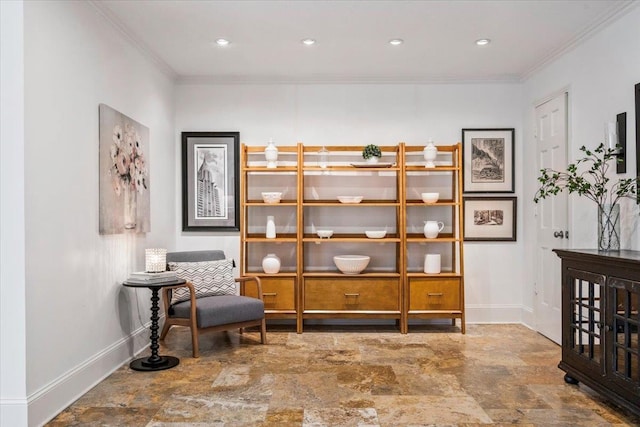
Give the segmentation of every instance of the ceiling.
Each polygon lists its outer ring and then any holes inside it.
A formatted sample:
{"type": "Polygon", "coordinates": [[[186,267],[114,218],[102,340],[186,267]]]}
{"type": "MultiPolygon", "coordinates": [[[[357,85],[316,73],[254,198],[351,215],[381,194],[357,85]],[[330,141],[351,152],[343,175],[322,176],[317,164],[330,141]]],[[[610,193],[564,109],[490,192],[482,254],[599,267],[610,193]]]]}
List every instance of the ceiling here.
{"type": "Polygon", "coordinates": [[[638,1],[598,0],[562,0],[388,1],[305,0],[283,1],[193,1],[95,0],[91,3],[119,28],[147,55],[178,81],[235,82],[451,82],[520,81],[544,65],[638,5],[638,1]],[[493,42],[483,47],[476,46],[475,40],[488,37],[493,42]],[[227,38],[232,42],[224,48],[214,43],[217,38],[227,38]],[[316,45],[306,46],[300,42],[305,38],[317,39],[316,45]],[[397,38],[404,39],[403,45],[391,46],[388,41],[397,38]]]}

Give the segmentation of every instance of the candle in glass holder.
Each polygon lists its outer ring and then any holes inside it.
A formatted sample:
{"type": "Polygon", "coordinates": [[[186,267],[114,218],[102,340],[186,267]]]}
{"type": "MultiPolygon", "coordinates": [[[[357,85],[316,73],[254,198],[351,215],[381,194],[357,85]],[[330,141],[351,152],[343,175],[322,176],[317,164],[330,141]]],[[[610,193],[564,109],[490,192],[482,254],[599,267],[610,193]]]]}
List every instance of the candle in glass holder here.
{"type": "Polygon", "coordinates": [[[618,142],[617,131],[617,124],[614,122],[605,122],[605,146],[613,150],[617,149],[618,142]]]}
{"type": "Polygon", "coordinates": [[[150,249],[145,249],[145,272],[162,272],[166,270],[166,259],[167,249],[154,248],[150,249]]]}

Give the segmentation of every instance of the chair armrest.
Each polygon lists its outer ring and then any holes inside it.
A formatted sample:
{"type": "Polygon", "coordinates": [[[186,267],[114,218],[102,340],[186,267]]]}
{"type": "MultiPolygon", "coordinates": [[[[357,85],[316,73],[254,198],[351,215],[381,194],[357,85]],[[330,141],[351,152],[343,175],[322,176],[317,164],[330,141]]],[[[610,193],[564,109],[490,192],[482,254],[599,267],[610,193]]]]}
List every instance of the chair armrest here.
{"type": "Polygon", "coordinates": [[[254,282],[257,289],[258,299],[263,300],[263,295],[261,283],[260,278],[256,276],[244,276],[235,278],[236,282],[240,283],[240,295],[245,295],[245,283],[250,282],[254,282]]]}
{"type": "Polygon", "coordinates": [[[191,307],[192,315],[195,315],[195,299],[196,301],[195,292],[195,288],[191,282],[187,282],[182,284],[164,287],[162,289],[162,293],[164,309],[164,313],[167,318],[168,314],[170,305],[170,298],[169,291],[176,288],[187,287],[189,291],[191,303],[191,307]]]}

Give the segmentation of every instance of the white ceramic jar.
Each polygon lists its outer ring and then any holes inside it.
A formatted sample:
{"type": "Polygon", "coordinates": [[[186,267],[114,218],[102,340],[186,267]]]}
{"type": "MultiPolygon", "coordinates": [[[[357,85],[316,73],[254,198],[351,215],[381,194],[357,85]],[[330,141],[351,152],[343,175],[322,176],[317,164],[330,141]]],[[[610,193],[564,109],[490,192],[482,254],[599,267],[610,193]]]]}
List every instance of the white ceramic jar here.
{"type": "Polygon", "coordinates": [[[265,148],[264,152],[267,163],[267,168],[276,168],[277,166],[278,153],[278,149],[275,145],[272,139],[270,139],[269,142],[265,148]]]}
{"type": "Polygon", "coordinates": [[[441,254],[426,254],[424,264],[424,273],[431,274],[439,274],[441,271],[441,254]]]}
{"type": "Polygon", "coordinates": [[[272,253],[270,253],[263,258],[262,263],[263,271],[267,274],[274,274],[279,272],[281,266],[281,262],[280,258],[276,255],[272,253]]]}
{"type": "Polygon", "coordinates": [[[437,148],[432,140],[429,140],[427,144],[423,150],[423,155],[426,162],[425,164],[425,168],[434,168],[435,164],[434,162],[437,156],[437,148]]]}

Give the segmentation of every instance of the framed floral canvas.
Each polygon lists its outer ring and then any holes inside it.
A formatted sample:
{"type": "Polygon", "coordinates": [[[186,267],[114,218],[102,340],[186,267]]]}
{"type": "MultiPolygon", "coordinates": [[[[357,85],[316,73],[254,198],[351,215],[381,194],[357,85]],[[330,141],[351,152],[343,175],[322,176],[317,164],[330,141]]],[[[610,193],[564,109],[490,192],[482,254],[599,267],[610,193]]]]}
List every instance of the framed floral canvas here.
{"type": "Polygon", "coordinates": [[[148,157],[149,153],[149,129],[138,122],[104,104],[99,104],[99,234],[115,234],[127,232],[150,232],[150,189],[148,157]]]}

